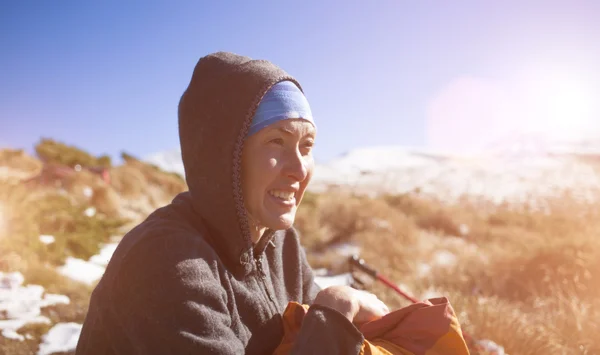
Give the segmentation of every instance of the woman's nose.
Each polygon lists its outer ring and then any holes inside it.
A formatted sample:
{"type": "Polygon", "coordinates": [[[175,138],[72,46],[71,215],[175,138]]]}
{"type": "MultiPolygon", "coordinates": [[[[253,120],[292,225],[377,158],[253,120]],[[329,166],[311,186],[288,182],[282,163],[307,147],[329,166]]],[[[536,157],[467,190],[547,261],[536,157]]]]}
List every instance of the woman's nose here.
{"type": "Polygon", "coordinates": [[[286,157],[285,174],[290,177],[297,181],[301,181],[305,180],[308,174],[307,163],[306,158],[298,151],[290,152],[286,157]]]}

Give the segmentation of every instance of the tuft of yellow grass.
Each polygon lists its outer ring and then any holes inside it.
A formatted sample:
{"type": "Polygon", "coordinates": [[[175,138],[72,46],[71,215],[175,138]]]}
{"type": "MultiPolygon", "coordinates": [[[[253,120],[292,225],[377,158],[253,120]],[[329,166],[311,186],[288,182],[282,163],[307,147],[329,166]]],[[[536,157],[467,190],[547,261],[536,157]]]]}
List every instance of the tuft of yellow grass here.
{"type": "Polygon", "coordinates": [[[15,171],[24,173],[24,174],[32,176],[40,172],[42,167],[42,163],[37,159],[29,155],[22,150],[8,149],[0,149],[0,167],[5,167],[15,171]]]}
{"type": "MultiPolygon", "coordinates": [[[[313,197],[308,205],[299,207],[297,226],[302,234],[302,241],[311,256],[338,242],[350,242],[361,247],[361,256],[371,265],[410,293],[420,298],[443,295],[449,298],[461,320],[463,328],[476,339],[489,339],[503,346],[508,354],[600,354],[600,280],[600,209],[595,205],[578,202],[566,195],[559,199],[546,201],[543,209],[522,205],[484,206],[466,201],[450,206],[414,195],[387,196],[371,198],[336,192],[313,197]]],[[[375,293],[393,309],[409,304],[393,291],[376,282],[367,283],[366,288],[375,293]]],[[[331,251],[327,258],[315,258],[319,266],[341,271],[340,265],[346,257],[331,251]]],[[[473,354],[483,353],[473,347],[473,354]]]]}
{"type": "Polygon", "coordinates": [[[144,193],[148,186],[148,183],[143,173],[138,169],[128,164],[127,164],[111,169],[111,183],[117,192],[122,196],[128,198],[138,197],[144,193]]]}

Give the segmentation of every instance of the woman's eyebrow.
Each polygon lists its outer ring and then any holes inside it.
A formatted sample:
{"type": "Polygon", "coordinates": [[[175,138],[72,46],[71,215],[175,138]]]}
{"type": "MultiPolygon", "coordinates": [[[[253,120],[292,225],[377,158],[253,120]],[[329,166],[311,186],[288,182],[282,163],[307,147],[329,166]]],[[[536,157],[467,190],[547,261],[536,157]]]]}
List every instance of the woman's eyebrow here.
{"type": "MultiPolygon", "coordinates": [[[[284,127],[278,127],[276,130],[284,134],[289,135],[296,135],[296,133],[294,131],[284,127]]],[[[305,137],[308,136],[315,137],[316,135],[316,133],[314,129],[312,129],[305,131],[305,133],[301,136],[305,137]]]]}
{"type": "Polygon", "coordinates": [[[290,135],[294,135],[294,132],[293,131],[283,127],[278,127],[277,130],[285,134],[290,135]]]}

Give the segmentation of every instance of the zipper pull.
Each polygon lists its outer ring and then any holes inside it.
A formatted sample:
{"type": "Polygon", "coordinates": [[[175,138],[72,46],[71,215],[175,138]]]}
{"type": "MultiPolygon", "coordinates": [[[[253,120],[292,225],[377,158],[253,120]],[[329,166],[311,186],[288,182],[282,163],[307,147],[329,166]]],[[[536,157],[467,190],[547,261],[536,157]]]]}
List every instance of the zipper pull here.
{"type": "Polygon", "coordinates": [[[265,279],[266,277],[266,275],[263,268],[262,261],[261,259],[255,259],[256,267],[257,265],[257,270],[261,278],[265,279]]]}

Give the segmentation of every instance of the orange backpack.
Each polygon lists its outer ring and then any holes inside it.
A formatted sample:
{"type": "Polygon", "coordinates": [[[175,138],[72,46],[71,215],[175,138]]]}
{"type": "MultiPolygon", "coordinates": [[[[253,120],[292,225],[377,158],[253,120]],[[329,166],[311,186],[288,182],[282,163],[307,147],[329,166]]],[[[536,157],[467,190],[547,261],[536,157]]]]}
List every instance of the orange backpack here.
{"type": "MultiPolygon", "coordinates": [[[[469,351],[464,338],[457,318],[454,311],[447,298],[441,297],[416,303],[389,313],[381,318],[364,324],[359,327],[365,338],[360,355],[386,355],[390,354],[415,355],[469,355],[469,351]]],[[[284,336],[281,343],[275,351],[273,355],[282,355],[290,353],[309,306],[290,301],[283,315],[284,336]]]]}

